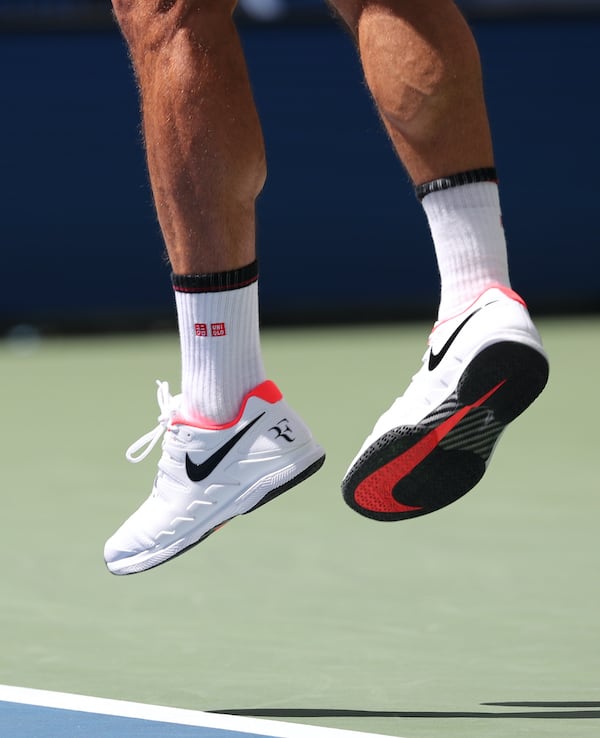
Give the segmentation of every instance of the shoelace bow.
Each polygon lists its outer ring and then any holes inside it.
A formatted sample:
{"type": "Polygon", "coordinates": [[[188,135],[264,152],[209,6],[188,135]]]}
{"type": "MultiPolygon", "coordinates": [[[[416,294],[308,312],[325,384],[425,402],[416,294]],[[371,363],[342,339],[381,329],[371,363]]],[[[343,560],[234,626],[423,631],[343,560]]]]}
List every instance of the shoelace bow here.
{"type": "Polygon", "coordinates": [[[168,428],[171,417],[176,405],[177,398],[170,395],[168,382],[155,381],[158,386],[157,393],[157,399],[160,410],[158,418],[158,425],[152,430],[142,436],[129,447],[126,452],[126,459],[132,463],[138,463],[148,456],[168,428]]]}

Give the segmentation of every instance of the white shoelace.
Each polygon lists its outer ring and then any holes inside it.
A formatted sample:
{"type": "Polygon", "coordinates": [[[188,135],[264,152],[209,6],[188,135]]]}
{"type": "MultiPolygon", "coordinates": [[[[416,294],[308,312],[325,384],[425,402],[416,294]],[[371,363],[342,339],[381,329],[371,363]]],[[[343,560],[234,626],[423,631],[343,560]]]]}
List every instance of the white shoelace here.
{"type": "Polygon", "coordinates": [[[134,463],[138,463],[148,456],[168,428],[172,415],[178,403],[178,398],[170,395],[168,382],[163,382],[156,380],[158,386],[157,393],[157,400],[159,405],[160,411],[158,418],[158,425],[152,430],[142,436],[129,447],[126,452],[126,457],[129,462],[134,463]]]}

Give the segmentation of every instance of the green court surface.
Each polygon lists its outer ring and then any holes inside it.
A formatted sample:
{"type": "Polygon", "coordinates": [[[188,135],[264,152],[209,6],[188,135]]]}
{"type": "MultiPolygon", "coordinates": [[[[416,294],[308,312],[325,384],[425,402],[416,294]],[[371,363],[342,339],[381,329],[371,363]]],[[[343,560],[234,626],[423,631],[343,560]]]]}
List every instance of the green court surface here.
{"type": "Polygon", "coordinates": [[[508,430],[482,483],[461,501],[430,516],[398,523],[381,523],[361,518],[343,504],[338,480],[377,417],[404,388],[422,357],[428,325],[418,324],[264,331],[266,368],[329,452],[320,474],[251,515],[233,521],[188,554],[150,572],[120,579],[107,573],[102,560],[103,542],[149,493],[158,452],[136,467],[125,462],[125,447],[156,424],[155,379],[170,379],[176,392],[179,382],[178,342],[175,334],[7,341],[0,345],[2,380],[2,534],[0,538],[0,683],[208,711],[218,711],[411,738],[569,737],[600,736],[600,535],[600,479],[598,369],[600,362],[600,317],[540,320],[539,324],[551,359],[551,379],[544,396],[508,430]]]}

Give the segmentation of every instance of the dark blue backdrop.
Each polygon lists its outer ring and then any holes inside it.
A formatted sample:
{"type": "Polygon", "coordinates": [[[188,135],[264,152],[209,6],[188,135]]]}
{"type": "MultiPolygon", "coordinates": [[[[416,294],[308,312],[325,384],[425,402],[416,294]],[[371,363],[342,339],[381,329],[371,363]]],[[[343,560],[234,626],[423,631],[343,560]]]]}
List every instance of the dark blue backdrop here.
{"type": "MultiPolygon", "coordinates": [[[[4,327],[19,323],[90,325],[147,325],[172,314],[172,298],[162,245],[151,202],[140,139],[137,96],[124,46],[116,30],[92,33],[7,33],[0,35],[0,73],[2,77],[2,177],[0,184],[3,259],[0,322],[4,327]]],[[[263,119],[270,167],[269,179],[259,203],[259,244],[263,319],[394,317],[433,314],[438,292],[437,272],[424,218],[402,169],[391,152],[363,85],[352,42],[334,24],[270,28],[249,26],[242,30],[257,101],[263,119]]],[[[597,134],[600,105],[596,91],[600,19],[476,21],[473,26],[481,49],[501,181],[505,223],[510,243],[513,281],[536,310],[600,307],[600,240],[595,218],[600,192],[597,134]]]]}

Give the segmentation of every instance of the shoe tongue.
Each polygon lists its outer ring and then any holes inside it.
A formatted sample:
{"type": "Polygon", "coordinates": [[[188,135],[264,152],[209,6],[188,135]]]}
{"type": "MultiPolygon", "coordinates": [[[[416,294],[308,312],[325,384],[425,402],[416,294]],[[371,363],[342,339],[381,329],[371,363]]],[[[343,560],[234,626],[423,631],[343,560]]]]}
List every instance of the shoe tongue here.
{"type": "Polygon", "coordinates": [[[168,410],[169,417],[171,423],[177,418],[177,422],[182,422],[182,418],[187,418],[187,415],[184,410],[183,405],[183,398],[181,394],[171,397],[168,410]]]}

